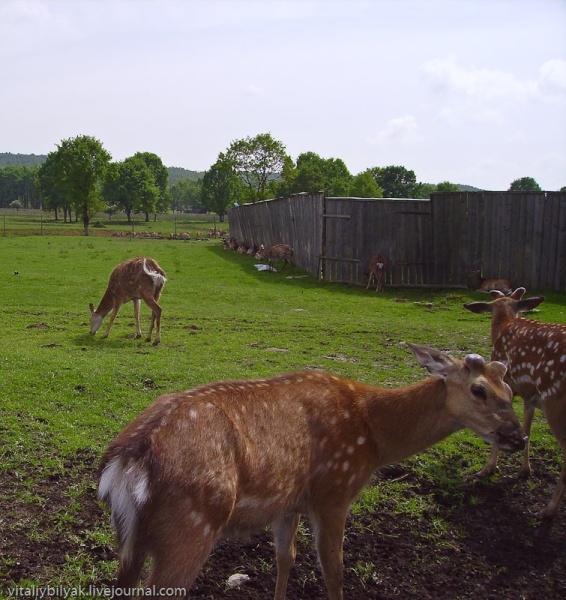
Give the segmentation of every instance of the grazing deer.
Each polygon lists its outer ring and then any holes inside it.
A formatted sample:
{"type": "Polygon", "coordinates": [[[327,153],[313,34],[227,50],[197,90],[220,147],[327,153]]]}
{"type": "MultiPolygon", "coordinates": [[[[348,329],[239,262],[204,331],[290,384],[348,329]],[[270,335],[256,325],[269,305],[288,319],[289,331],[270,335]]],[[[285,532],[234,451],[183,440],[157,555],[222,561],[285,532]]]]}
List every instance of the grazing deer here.
{"type": "Polygon", "coordinates": [[[401,389],[377,388],[322,372],[298,372],[268,379],[219,382],[160,397],[118,435],[108,448],[101,462],[99,497],[109,503],[119,545],[120,565],[116,587],[124,589],[137,585],[146,557],[153,557],[148,586],[190,588],[219,537],[246,535],[270,524],[274,534],[277,568],[275,600],[283,600],[296,553],[297,529],[301,514],[307,515],[312,524],[318,555],[330,599],[342,599],[342,551],[345,523],[349,507],[377,468],[403,460],[467,426],[487,441],[512,452],[523,449],[526,441],[512,406],[511,390],[502,380],[507,368],[499,362],[486,363],[480,355],[469,354],[462,361],[427,346],[410,345],[419,362],[435,376],[401,389]]]}
{"type": "Polygon", "coordinates": [[[93,336],[101,325],[106,315],[112,311],[107,328],[102,337],[107,338],[121,305],[133,299],[136,325],[136,340],[142,336],[140,324],[140,305],[142,300],[152,309],[151,323],[148,335],[147,341],[151,341],[152,332],[155,324],[156,330],[154,345],[159,345],[161,338],[161,316],[162,310],[158,303],[164,285],[167,280],[165,273],[154,259],[143,257],[136,257],[122,263],[115,267],[110,275],[107,288],[96,310],[93,304],[89,304],[91,314],[90,321],[90,332],[93,336]]]}
{"type": "Polygon", "coordinates": [[[366,291],[370,286],[373,280],[376,284],[376,292],[382,291],[383,287],[383,282],[385,266],[385,261],[384,257],[380,254],[376,254],[371,256],[369,266],[369,276],[368,283],[366,287],[366,291]]]}
{"type": "Polygon", "coordinates": [[[255,256],[255,260],[267,260],[269,265],[269,271],[273,270],[273,267],[276,260],[284,261],[282,269],[289,263],[294,268],[296,265],[294,258],[294,249],[290,246],[286,244],[278,244],[266,249],[262,244],[255,256]]]}
{"type": "Polygon", "coordinates": [[[507,295],[511,294],[513,288],[509,280],[493,278],[487,279],[481,276],[480,270],[472,270],[468,272],[469,283],[469,287],[474,290],[484,292],[499,291],[507,295]]]}
{"type": "MultiPolygon", "coordinates": [[[[520,396],[524,403],[524,432],[529,436],[536,407],[542,409],[552,432],[560,445],[563,455],[562,470],[557,485],[550,501],[539,513],[540,518],[551,518],[556,514],[566,489],[566,325],[540,322],[520,317],[521,313],[535,308],[543,301],[544,297],[521,298],[526,290],[520,286],[507,298],[502,292],[492,291],[493,302],[469,302],[463,306],[474,313],[490,312],[492,316],[491,335],[493,347],[491,358],[503,362],[508,365],[507,380],[514,394],[520,396]]],[[[499,452],[494,448],[487,464],[477,475],[484,476],[495,472],[499,452]]],[[[521,475],[527,477],[531,471],[529,459],[529,443],[524,450],[521,475]]]]}

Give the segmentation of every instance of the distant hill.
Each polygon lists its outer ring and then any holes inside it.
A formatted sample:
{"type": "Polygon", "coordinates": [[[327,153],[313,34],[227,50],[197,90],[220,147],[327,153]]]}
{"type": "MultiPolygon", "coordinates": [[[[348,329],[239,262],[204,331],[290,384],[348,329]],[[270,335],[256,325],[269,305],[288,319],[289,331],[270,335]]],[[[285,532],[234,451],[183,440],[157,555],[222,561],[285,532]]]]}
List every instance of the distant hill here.
{"type": "Polygon", "coordinates": [[[0,153],[0,168],[10,166],[24,166],[33,167],[41,164],[47,159],[46,155],[24,154],[0,153]]]}
{"type": "Polygon", "coordinates": [[[169,178],[168,182],[170,186],[174,184],[178,181],[184,179],[198,180],[204,176],[204,172],[195,171],[189,170],[179,167],[167,167],[169,174],[169,178]]]}
{"type": "MultiPolygon", "coordinates": [[[[47,155],[0,153],[0,168],[11,166],[26,166],[31,167],[39,165],[46,161],[47,155]]],[[[178,167],[168,167],[169,177],[169,186],[182,179],[186,179],[199,180],[204,174],[204,172],[194,171],[178,167]]]]}
{"type": "Polygon", "coordinates": [[[457,184],[459,188],[460,191],[467,192],[478,192],[485,191],[483,189],[468,185],[457,184]]]}

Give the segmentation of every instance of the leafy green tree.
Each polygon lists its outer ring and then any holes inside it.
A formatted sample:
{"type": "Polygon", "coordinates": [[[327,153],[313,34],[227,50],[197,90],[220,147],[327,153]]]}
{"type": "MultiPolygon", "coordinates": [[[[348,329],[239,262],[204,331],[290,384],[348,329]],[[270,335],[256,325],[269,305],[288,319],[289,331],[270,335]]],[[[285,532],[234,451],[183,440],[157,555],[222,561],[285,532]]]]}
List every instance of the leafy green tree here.
{"type": "Polygon", "coordinates": [[[22,208],[41,208],[41,197],[36,184],[36,179],[39,166],[10,165],[5,167],[0,168],[0,206],[8,206],[12,201],[17,200],[21,203],[22,208]]]}
{"type": "Polygon", "coordinates": [[[57,152],[52,152],[47,155],[45,162],[39,168],[37,174],[37,184],[42,200],[42,208],[45,210],[50,210],[54,211],[55,219],[59,219],[58,212],[62,209],[64,216],[64,222],[71,221],[71,199],[66,193],[64,186],[60,180],[57,168],[58,156],[57,152]]]}
{"type": "Polygon", "coordinates": [[[562,192],[566,192],[566,186],[562,186],[559,191],[562,192]]]}
{"type": "Polygon", "coordinates": [[[354,176],[350,190],[350,195],[355,197],[366,198],[383,198],[383,192],[369,172],[367,171],[354,176]]]}
{"type": "MultiPolygon", "coordinates": [[[[159,191],[159,196],[153,212],[165,213],[169,210],[171,203],[171,196],[168,187],[168,180],[169,174],[168,169],[164,166],[160,157],[153,153],[147,152],[138,152],[132,157],[142,159],[153,175],[155,184],[159,191]]],[[[149,220],[148,214],[146,214],[146,221],[149,220]]]]}
{"type": "Polygon", "coordinates": [[[22,203],[19,201],[21,200],[15,200],[11,202],[10,201],[9,208],[19,210],[23,208],[22,203]]]}
{"type": "Polygon", "coordinates": [[[374,167],[368,170],[376,182],[383,190],[383,197],[388,198],[407,198],[420,197],[415,172],[402,166],[389,166],[384,168],[374,167]]]}
{"type": "Polygon", "coordinates": [[[531,177],[523,177],[518,179],[517,179],[512,182],[508,191],[543,191],[539,185],[536,180],[531,177]]]}
{"type": "Polygon", "coordinates": [[[103,187],[103,195],[107,204],[121,207],[127,216],[128,222],[131,222],[131,212],[140,212],[145,213],[146,221],[149,221],[149,214],[156,212],[161,192],[155,181],[154,173],[147,164],[143,157],[135,155],[119,163],[113,163],[108,170],[103,187]]]}
{"type": "Polygon", "coordinates": [[[460,190],[459,186],[456,184],[451,183],[447,181],[445,181],[437,184],[436,189],[437,192],[459,192],[460,190]]]}
{"type": "Polygon", "coordinates": [[[201,201],[203,208],[208,211],[217,213],[221,222],[224,222],[224,216],[228,207],[236,202],[241,201],[244,195],[244,185],[235,171],[231,162],[225,154],[220,153],[216,163],[204,174],[202,183],[201,194],[201,201]]]}
{"type": "Polygon", "coordinates": [[[183,211],[198,212],[202,210],[201,199],[201,186],[202,182],[189,179],[180,179],[169,188],[172,199],[171,206],[174,210],[183,211]]]}
{"type": "Polygon", "coordinates": [[[247,201],[254,202],[267,198],[268,181],[281,175],[287,156],[284,145],[268,134],[258,134],[255,138],[248,137],[244,139],[234,141],[227,150],[225,156],[226,161],[232,165],[232,169],[240,176],[247,189],[247,201]]]}
{"type": "Polygon", "coordinates": [[[100,142],[91,136],[83,136],[63,140],[55,153],[53,164],[54,173],[64,194],[82,220],[84,228],[85,235],[89,236],[89,229],[90,219],[92,215],[103,208],[100,193],[100,186],[112,156],[105,150],[100,142]]]}
{"type": "Polygon", "coordinates": [[[348,196],[353,178],[342,159],[325,159],[313,152],[301,153],[297,159],[296,167],[293,167],[288,161],[285,165],[278,188],[280,195],[288,195],[301,192],[316,193],[322,191],[331,196],[348,196]]]}

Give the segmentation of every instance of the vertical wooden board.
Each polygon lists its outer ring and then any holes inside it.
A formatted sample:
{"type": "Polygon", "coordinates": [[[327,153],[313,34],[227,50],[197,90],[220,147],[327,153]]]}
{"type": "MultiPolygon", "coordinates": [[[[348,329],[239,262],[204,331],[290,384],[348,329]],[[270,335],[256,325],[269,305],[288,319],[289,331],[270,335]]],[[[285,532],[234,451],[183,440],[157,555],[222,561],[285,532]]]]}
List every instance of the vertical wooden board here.
{"type": "Polygon", "coordinates": [[[557,258],[554,281],[552,286],[554,290],[562,291],[566,291],[566,192],[558,197],[559,209],[557,239],[557,258]]]}
{"type": "Polygon", "coordinates": [[[511,244],[512,214],[513,204],[516,200],[507,194],[501,194],[501,220],[500,235],[499,264],[498,277],[503,278],[510,279],[511,263],[511,254],[510,256],[511,244]]]}
{"type": "Polygon", "coordinates": [[[510,236],[509,255],[509,272],[507,276],[514,288],[519,286],[522,279],[524,267],[524,238],[525,204],[524,197],[522,194],[514,198],[510,210],[510,218],[512,226],[512,231],[510,236]]]}
{"type": "Polygon", "coordinates": [[[530,286],[534,289],[540,289],[540,267],[542,255],[542,250],[544,230],[544,199],[537,195],[532,194],[529,200],[534,209],[533,229],[532,238],[533,241],[532,246],[531,279],[530,286]]]}
{"type": "Polygon", "coordinates": [[[545,280],[544,287],[548,289],[553,289],[556,271],[558,268],[558,259],[559,249],[558,244],[559,236],[560,214],[560,199],[558,195],[548,194],[545,202],[551,206],[551,216],[549,225],[550,231],[550,236],[547,272],[545,280]]]}

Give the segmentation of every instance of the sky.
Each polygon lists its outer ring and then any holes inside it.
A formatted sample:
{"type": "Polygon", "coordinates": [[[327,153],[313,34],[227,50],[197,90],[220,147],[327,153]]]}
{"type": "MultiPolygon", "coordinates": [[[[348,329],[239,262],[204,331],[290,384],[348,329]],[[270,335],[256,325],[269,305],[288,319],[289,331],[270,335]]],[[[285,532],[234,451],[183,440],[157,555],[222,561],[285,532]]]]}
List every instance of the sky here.
{"type": "Polygon", "coordinates": [[[293,160],[306,151],[343,160],[353,175],[372,167],[400,165],[415,172],[418,181],[428,183],[447,181],[492,190],[507,190],[515,179],[532,176],[545,191],[566,187],[566,0],[0,0],[0,152],[43,155],[55,150],[62,140],[82,135],[96,137],[117,162],[139,152],[155,152],[166,166],[201,171],[209,169],[233,141],[266,133],[283,144],[293,160]]]}

